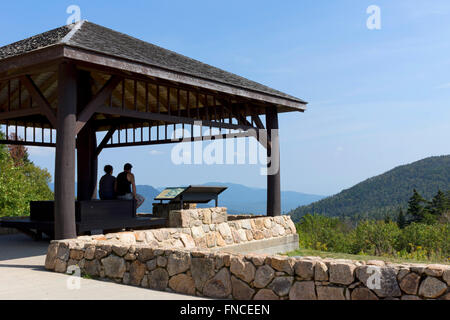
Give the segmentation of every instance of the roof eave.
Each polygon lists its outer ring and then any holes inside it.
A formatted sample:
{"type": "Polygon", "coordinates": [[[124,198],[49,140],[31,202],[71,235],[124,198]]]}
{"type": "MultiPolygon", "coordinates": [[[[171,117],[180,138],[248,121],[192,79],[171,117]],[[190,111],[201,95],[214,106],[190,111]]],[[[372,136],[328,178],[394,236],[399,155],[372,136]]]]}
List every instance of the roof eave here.
{"type": "Polygon", "coordinates": [[[59,60],[64,59],[64,45],[57,44],[42,48],[41,48],[19,55],[5,58],[0,60],[0,81],[19,76],[21,73],[26,72],[40,65],[45,65],[53,62],[59,60]]]}
{"type": "Polygon", "coordinates": [[[84,62],[105,67],[163,79],[184,84],[244,97],[276,105],[281,107],[278,112],[305,111],[307,102],[300,100],[294,100],[258,91],[240,87],[214,80],[198,77],[188,74],[136,61],[109,55],[99,52],[69,45],[65,43],[60,43],[28,52],[20,55],[6,58],[0,60],[0,80],[3,80],[21,75],[40,65],[46,65],[58,60],[67,59],[84,62]]]}
{"type": "Polygon", "coordinates": [[[289,99],[249,89],[235,86],[214,80],[198,77],[188,74],[148,64],[142,62],[109,55],[93,50],[81,48],[74,46],[64,45],[64,57],[72,60],[85,62],[100,66],[129,72],[159,78],[166,80],[199,87],[257,100],[294,109],[301,112],[305,111],[307,102],[300,100],[289,99]]]}

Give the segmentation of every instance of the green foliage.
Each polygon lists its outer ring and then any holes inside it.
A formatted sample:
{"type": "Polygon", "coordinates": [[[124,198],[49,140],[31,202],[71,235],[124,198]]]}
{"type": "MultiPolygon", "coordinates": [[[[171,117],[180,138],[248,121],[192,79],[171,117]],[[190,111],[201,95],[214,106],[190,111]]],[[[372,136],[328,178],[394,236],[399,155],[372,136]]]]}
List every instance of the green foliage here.
{"type": "MultiPolygon", "coordinates": [[[[8,158],[8,151],[6,146],[2,144],[0,144],[0,163],[8,158]]],[[[0,131],[0,139],[4,139],[5,137],[4,133],[0,131]]]]}
{"type": "MultiPolygon", "coordinates": [[[[29,156],[28,151],[26,147],[22,145],[8,145],[9,156],[10,156],[16,166],[25,164],[29,164],[32,162],[29,160],[29,156]]],[[[17,137],[15,133],[10,134],[10,140],[14,140],[19,139],[21,138],[17,137]]]]}
{"type": "Polygon", "coordinates": [[[346,241],[346,233],[350,230],[350,226],[344,223],[340,220],[336,218],[330,218],[318,215],[309,215],[309,214],[302,217],[301,223],[297,224],[297,229],[299,236],[300,246],[306,248],[325,251],[346,252],[350,249],[350,242],[346,241]]]}
{"type": "Polygon", "coordinates": [[[449,211],[448,202],[449,204],[450,198],[448,200],[446,194],[439,190],[438,191],[431,201],[426,201],[414,188],[413,194],[410,199],[407,213],[411,217],[408,223],[413,222],[418,222],[428,224],[433,224],[438,223],[442,215],[443,215],[449,211]]]}
{"type": "Polygon", "coordinates": [[[419,222],[423,220],[425,215],[428,211],[425,208],[423,204],[427,203],[425,199],[418,193],[416,189],[413,190],[413,194],[411,197],[408,202],[408,207],[407,214],[408,214],[412,217],[413,221],[417,221],[419,222]]]}
{"type": "Polygon", "coordinates": [[[438,189],[438,193],[434,196],[432,200],[429,204],[427,208],[427,211],[431,214],[435,216],[439,216],[450,209],[450,191],[448,197],[445,193],[438,189]]]}
{"type": "Polygon", "coordinates": [[[290,213],[294,221],[299,221],[302,216],[309,213],[315,213],[350,220],[355,224],[361,220],[370,219],[383,220],[387,214],[394,218],[395,214],[399,207],[406,210],[408,206],[408,201],[411,195],[411,190],[416,189],[424,198],[431,199],[440,190],[450,190],[450,156],[441,156],[439,157],[433,157],[418,161],[411,164],[398,167],[383,174],[366,180],[354,186],[335,195],[313,203],[307,206],[303,206],[293,210],[290,213]]]}
{"type": "Polygon", "coordinates": [[[408,253],[419,251],[427,252],[428,255],[443,256],[450,260],[450,223],[429,225],[421,223],[412,223],[404,229],[397,240],[397,250],[401,252],[404,256],[408,253]]]}
{"type": "Polygon", "coordinates": [[[447,193],[446,197],[447,199],[446,205],[447,209],[447,212],[450,211],[450,189],[447,193]]]}
{"type": "Polygon", "coordinates": [[[396,223],[390,222],[387,223],[383,221],[370,221],[369,220],[360,222],[354,231],[354,240],[352,244],[352,249],[350,253],[359,254],[370,254],[379,256],[386,255],[391,255],[395,253],[395,243],[400,233],[400,230],[396,223]]]}
{"type": "Polygon", "coordinates": [[[12,159],[7,148],[0,146],[0,216],[22,216],[29,215],[29,202],[33,200],[48,200],[53,199],[53,194],[48,185],[52,177],[47,170],[39,168],[27,159],[17,162],[12,159]]]}
{"type": "Polygon", "coordinates": [[[392,220],[391,217],[387,214],[386,213],[384,220],[385,223],[389,223],[393,221],[392,220]]]}
{"type": "Polygon", "coordinates": [[[356,227],[352,227],[339,219],[318,215],[308,215],[303,216],[300,222],[296,225],[301,248],[341,253],[367,255],[412,259],[423,261],[428,260],[446,262],[450,262],[450,223],[439,223],[430,225],[423,223],[412,223],[402,229],[396,223],[392,222],[369,220],[360,221],[356,227]]]}
{"type": "Polygon", "coordinates": [[[405,216],[402,209],[400,207],[399,212],[397,219],[397,224],[400,229],[403,229],[407,224],[405,216]]]}

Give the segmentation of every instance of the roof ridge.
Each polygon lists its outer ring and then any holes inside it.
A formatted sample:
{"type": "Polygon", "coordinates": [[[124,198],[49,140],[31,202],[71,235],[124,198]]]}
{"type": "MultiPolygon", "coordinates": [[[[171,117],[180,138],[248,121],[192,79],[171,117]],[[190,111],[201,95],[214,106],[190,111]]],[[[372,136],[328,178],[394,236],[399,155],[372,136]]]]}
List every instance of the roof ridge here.
{"type": "Polygon", "coordinates": [[[59,43],[63,44],[67,44],[73,36],[81,27],[87,20],[81,20],[75,23],[76,24],[71,25],[71,31],[64,36],[59,42],[59,43]]]}

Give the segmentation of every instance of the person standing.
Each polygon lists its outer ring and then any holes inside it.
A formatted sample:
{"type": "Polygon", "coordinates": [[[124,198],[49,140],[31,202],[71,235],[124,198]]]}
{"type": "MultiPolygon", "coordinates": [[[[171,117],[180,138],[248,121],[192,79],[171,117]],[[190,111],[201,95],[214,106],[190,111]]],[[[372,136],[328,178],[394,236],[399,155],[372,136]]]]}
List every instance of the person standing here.
{"type": "Polygon", "coordinates": [[[113,167],[110,165],[106,165],[104,168],[105,175],[102,176],[99,183],[99,196],[101,200],[111,200],[115,199],[115,186],[116,178],[112,175],[113,171],[113,167]]]}
{"type": "Polygon", "coordinates": [[[139,208],[143,203],[146,199],[141,195],[136,193],[136,187],[134,174],[131,173],[132,166],[129,162],[124,165],[124,171],[118,175],[116,180],[115,187],[116,193],[118,199],[127,200],[131,200],[135,199],[137,203],[135,208],[139,208]]]}

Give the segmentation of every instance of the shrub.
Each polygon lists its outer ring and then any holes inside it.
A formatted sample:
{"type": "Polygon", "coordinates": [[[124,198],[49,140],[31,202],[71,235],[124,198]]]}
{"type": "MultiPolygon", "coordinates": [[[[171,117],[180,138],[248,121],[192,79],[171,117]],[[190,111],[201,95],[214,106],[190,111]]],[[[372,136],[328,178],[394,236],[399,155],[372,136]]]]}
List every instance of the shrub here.
{"type": "Polygon", "coordinates": [[[337,218],[330,218],[319,215],[311,215],[309,214],[302,217],[301,222],[297,225],[297,229],[299,236],[300,246],[317,250],[337,252],[344,252],[348,250],[351,243],[346,235],[351,229],[351,227],[341,221],[337,218]]]}
{"type": "Polygon", "coordinates": [[[424,223],[412,223],[401,230],[395,222],[389,221],[364,220],[354,227],[338,218],[332,218],[320,215],[309,215],[304,216],[296,226],[299,237],[299,245],[303,248],[325,251],[355,254],[365,254],[381,256],[389,256],[420,260],[428,260],[450,262],[450,225],[447,221],[430,224],[424,223]]]}
{"type": "Polygon", "coordinates": [[[363,252],[367,254],[382,256],[385,255],[391,255],[395,253],[395,245],[399,235],[401,232],[397,224],[393,222],[366,220],[367,221],[360,222],[354,231],[353,244],[351,253],[358,254],[363,252]]]}

